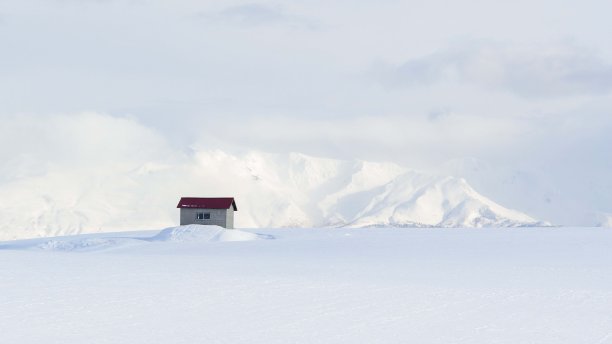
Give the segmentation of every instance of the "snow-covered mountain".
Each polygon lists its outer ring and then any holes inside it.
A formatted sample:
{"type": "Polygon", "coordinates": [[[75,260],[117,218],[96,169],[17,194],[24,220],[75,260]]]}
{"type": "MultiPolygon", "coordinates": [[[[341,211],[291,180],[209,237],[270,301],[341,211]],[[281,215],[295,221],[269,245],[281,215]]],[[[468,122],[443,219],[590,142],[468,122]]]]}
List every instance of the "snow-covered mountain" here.
{"type": "MultiPolygon", "coordinates": [[[[458,158],[447,162],[437,169],[437,173],[445,174],[463,178],[476,190],[508,207],[517,208],[538,218],[552,221],[567,226],[589,226],[612,227],[612,217],[609,206],[612,202],[612,182],[598,182],[588,183],[580,181],[568,183],[567,178],[556,179],[551,177],[536,166],[509,166],[497,165],[475,158],[458,158]]],[[[564,174],[578,180],[584,179],[578,174],[573,174],[570,168],[564,174]]],[[[590,174],[593,179],[602,179],[595,171],[590,174]]]]}
{"type": "MultiPolygon", "coordinates": [[[[267,223],[258,223],[264,226],[399,226],[422,227],[431,226],[454,227],[515,226],[546,225],[522,213],[505,208],[477,193],[463,179],[420,172],[389,163],[377,163],[361,161],[346,161],[316,158],[294,153],[283,158],[278,156],[253,155],[245,160],[237,160],[238,164],[245,164],[244,168],[252,172],[253,180],[268,186],[268,190],[287,190],[278,194],[278,200],[282,200],[280,206],[284,210],[270,216],[267,223]],[[281,197],[284,193],[291,197],[281,197]]],[[[255,200],[249,200],[250,210],[259,211],[255,200]]]]}
{"type": "Polygon", "coordinates": [[[106,167],[95,166],[85,171],[74,171],[56,166],[38,171],[36,175],[14,178],[0,185],[0,190],[5,197],[0,200],[0,239],[6,239],[105,231],[116,231],[169,226],[175,223],[178,217],[176,204],[180,196],[234,196],[237,200],[239,211],[236,216],[237,227],[404,226],[482,227],[487,226],[528,226],[545,224],[523,213],[505,208],[475,191],[464,179],[416,171],[391,163],[338,160],[312,157],[298,153],[284,154],[270,154],[258,152],[234,155],[219,151],[202,150],[171,161],[149,161],[136,164],[110,164],[106,167]]]}

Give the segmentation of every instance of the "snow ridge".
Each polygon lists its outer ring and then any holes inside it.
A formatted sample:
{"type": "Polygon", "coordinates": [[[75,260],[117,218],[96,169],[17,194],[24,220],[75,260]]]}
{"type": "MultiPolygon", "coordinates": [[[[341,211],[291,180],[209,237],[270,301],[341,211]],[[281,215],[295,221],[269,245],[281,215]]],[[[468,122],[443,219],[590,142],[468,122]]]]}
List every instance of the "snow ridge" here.
{"type": "Polygon", "coordinates": [[[14,241],[1,244],[0,249],[48,251],[73,252],[81,252],[104,251],[148,245],[158,243],[191,243],[246,241],[275,239],[274,236],[231,229],[225,229],[218,226],[189,225],[167,228],[160,231],[144,231],[125,233],[110,233],[88,234],[14,241]]]}

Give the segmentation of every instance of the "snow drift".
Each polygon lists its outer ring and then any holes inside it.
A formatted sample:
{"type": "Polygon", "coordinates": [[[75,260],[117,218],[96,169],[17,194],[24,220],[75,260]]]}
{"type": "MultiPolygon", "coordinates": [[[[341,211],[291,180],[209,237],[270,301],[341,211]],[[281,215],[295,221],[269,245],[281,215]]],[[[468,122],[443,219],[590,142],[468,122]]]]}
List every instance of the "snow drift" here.
{"type": "Polygon", "coordinates": [[[189,225],[167,228],[159,231],[144,231],[123,233],[112,233],[90,234],[48,238],[44,238],[10,242],[0,245],[0,249],[18,249],[52,251],[99,251],[147,245],[154,243],[185,243],[192,242],[196,243],[215,242],[246,241],[265,239],[273,239],[273,236],[232,229],[227,229],[217,226],[189,225]]]}
{"type": "Polygon", "coordinates": [[[185,226],[173,227],[162,230],[159,234],[158,234],[147,240],[151,241],[164,242],[164,241],[179,242],[193,241],[198,242],[229,241],[245,241],[256,240],[262,238],[260,235],[253,233],[232,229],[233,230],[224,229],[218,226],[190,225],[185,226]]]}

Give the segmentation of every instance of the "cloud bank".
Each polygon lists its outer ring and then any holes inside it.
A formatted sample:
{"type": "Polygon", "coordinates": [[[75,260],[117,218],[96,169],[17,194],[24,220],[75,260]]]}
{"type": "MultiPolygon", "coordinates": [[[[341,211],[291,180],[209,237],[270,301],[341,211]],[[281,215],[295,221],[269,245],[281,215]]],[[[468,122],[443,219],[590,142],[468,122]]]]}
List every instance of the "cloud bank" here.
{"type": "Polygon", "coordinates": [[[513,45],[489,44],[477,44],[473,46],[463,46],[441,51],[425,56],[410,60],[386,72],[381,80],[387,87],[414,87],[444,82],[467,83],[474,84],[485,89],[497,89],[510,92],[518,96],[529,98],[550,97],[559,97],[606,94],[612,90],[612,64],[582,47],[576,47],[571,45],[518,47],[513,45]]]}

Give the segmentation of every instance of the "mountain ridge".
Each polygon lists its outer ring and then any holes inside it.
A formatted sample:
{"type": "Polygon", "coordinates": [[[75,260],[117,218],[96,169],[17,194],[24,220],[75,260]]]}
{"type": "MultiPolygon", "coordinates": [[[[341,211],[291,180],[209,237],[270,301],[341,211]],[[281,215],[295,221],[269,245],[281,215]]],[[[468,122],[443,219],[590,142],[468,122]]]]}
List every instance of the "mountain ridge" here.
{"type": "Polygon", "coordinates": [[[185,195],[209,197],[220,196],[236,196],[240,211],[236,215],[236,227],[374,227],[378,226],[415,227],[512,227],[549,225],[525,214],[502,206],[477,192],[463,179],[445,175],[421,172],[392,163],[312,157],[301,153],[275,154],[252,151],[241,155],[215,150],[195,150],[193,154],[174,164],[163,161],[148,161],[133,165],[127,164],[114,171],[100,168],[77,172],[58,168],[40,171],[36,176],[20,178],[1,187],[6,198],[0,201],[0,239],[8,239],[112,231],[128,231],[146,228],[160,228],[172,226],[178,217],[175,205],[178,198],[185,195]]]}

